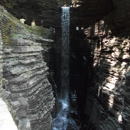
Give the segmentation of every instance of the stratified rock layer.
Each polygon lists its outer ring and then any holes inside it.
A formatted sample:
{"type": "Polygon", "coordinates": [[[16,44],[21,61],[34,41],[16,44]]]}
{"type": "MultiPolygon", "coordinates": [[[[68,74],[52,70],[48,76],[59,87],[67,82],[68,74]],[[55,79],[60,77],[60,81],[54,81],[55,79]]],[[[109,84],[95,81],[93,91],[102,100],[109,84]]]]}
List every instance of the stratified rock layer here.
{"type": "MultiPolygon", "coordinates": [[[[3,86],[2,88],[4,80],[3,77],[3,50],[2,52],[3,48],[3,43],[1,34],[1,30],[0,32],[0,94],[2,92],[3,88],[3,86]]],[[[1,94],[0,95],[1,97],[1,94]]]]}
{"type": "MultiPolygon", "coordinates": [[[[1,61],[1,79],[3,74],[4,81],[3,87],[2,90],[0,89],[2,92],[2,95],[8,104],[11,113],[17,125],[19,130],[50,130],[51,128],[51,124],[52,120],[51,115],[51,111],[53,107],[54,101],[51,85],[49,82],[47,77],[48,73],[48,69],[49,69],[43,59],[42,52],[47,51],[48,46],[47,48],[46,44],[49,42],[53,42],[53,40],[45,39],[39,36],[32,34],[30,34],[28,30],[25,28],[31,28],[20,24],[18,20],[11,16],[7,11],[0,8],[1,9],[0,18],[2,37],[0,39],[4,40],[3,41],[3,49],[1,53],[3,52],[3,67],[1,61]],[[3,73],[2,72],[2,67],[3,69],[3,73]]],[[[33,31],[36,28],[32,28],[33,31]]],[[[1,41],[1,45],[0,47],[2,47],[2,43],[1,41]]]]}
{"type": "Polygon", "coordinates": [[[98,123],[94,118],[95,117],[99,118],[100,122],[99,128],[102,130],[117,130],[117,129],[121,130],[123,129],[128,130],[129,128],[129,109],[128,111],[129,105],[129,73],[130,70],[129,65],[129,59],[130,61],[129,52],[129,47],[130,41],[128,35],[127,37],[123,36],[117,36],[119,37],[112,36],[111,30],[107,28],[104,21],[103,20],[98,23],[95,24],[95,28],[94,29],[91,27],[85,30],[86,34],[86,38],[88,46],[91,50],[91,54],[93,58],[93,62],[94,74],[92,86],[90,88],[88,94],[88,99],[87,106],[91,106],[91,105],[95,108],[97,112],[96,113],[88,107],[86,107],[86,112],[90,117],[90,126],[93,126],[93,128],[97,129],[98,123]],[[91,93],[89,93],[93,91],[96,95],[92,98],[98,101],[98,105],[95,105],[93,100],[90,102],[91,93]]]}

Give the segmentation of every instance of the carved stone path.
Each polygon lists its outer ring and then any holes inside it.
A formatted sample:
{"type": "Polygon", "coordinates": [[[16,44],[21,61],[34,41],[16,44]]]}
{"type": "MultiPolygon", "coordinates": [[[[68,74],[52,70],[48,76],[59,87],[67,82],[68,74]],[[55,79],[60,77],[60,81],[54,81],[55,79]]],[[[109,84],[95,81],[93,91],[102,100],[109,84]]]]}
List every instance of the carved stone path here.
{"type": "Polygon", "coordinates": [[[6,103],[2,100],[4,99],[0,98],[0,130],[18,130],[18,129],[16,125],[13,120],[13,119],[8,109],[6,103]]]}

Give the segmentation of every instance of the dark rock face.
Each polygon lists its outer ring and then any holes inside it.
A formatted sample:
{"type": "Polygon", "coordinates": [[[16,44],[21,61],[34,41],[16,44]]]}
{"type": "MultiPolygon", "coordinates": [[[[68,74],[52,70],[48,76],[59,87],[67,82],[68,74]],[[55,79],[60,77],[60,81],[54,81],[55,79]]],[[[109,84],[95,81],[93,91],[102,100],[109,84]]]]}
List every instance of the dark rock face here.
{"type": "Polygon", "coordinates": [[[1,76],[3,83],[0,88],[0,94],[7,102],[10,109],[12,115],[17,125],[19,130],[34,130],[38,129],[51,130],[51,124],[52,120],[51,113],[55,100],[53,97],[51,84],[49,82],[47,77],[48,75],[48,68],[45,61],[43,59],[42,53],[48,50],[47,42],[53,42],[53,40],[47,39],[43,39],[43,37],[29,33],[29,29],[26,29],[27,26],[22,25],[17,19],[12,16],[5,10],[0,7],[0,32],[1,30],[0,37],[0,42],[2,50],[1,51],[2,56],[1,59],[1,76]],[[3,57],[3,65],[2,63],[2,59],[3,57]]]}
{"type": "MultiPolygon", "coordinates": [[[[82,125],[81,129],[88,130],[86,129],[95,130],[108,130],[106,129],[115,130],[129,130],[129,91],[129,49],[130,17],[130,10],[129,12],[130,0],[92,0],[90,1],[84,0],[80,1],[75,1],[73,4],[73,8],[71,8],[71,18],[70,31],[71,41],[70,45],[71,50],[70,59],[71,59],[70,64],[70,93],[71,103],[72,107],[77,108],[78,106],[78,114],[80,115],[79,119],[82,125]],[[85,35],[77,35],[75,31],[75,26],[84,27],[85,35]],[[75,93],[77,97],[75,102],[75,93]]],[[[34,2],[27,0],[23,1],[17,1],[16,7],[17,11],[12,9],[7,6],[8,10],[18,18],[22,15],[26,15],[24,16],[27,17],[27,24],[31,24],[30,23],[32,19],[36,19],[36,23],[40,26],[40,21],[43,20],[44,26],[49,27],[51,26],[56,28],[55,41],[53,45],[52,55],[55,56],[55,71],[51,70],[54,72],[54,78],[59,88],[60,84],[60,69],[61,40],[61,35],[60,14],[61,10],[58,6],[58,2],[50,0],[46,1],[42,4],[40,4],[44,1],[39,0],[34,2]]],[[[63,5],[65,1],[61,1],[61,5],[63,5]]]]}
{"type": "MultiPolygon", "coordinates": [[[[52,52],[55,56],[55,71],[54,75],[55,75],[56,84],[60,87],[60,78],[59,80],[60,75],[61,49],[61,8],[59,8],[65,4],[65,1],[63,0],[57,1],[53,0],[49,0],[45,1],[41,0],[32,1],[28,0],[20,1],[22,0],[17,0],[13,2],[7,2],[9,3],[2,1],[0,2],[3,3],[9,12],[10,12],[16,17],[19,19],[21,16],[25,16],[26,20],[26,24],[30,25],[32,19],[35,19],[37,25],[40,26],[41,26],[41,20],[43,20],[43,26],[49,28],[49,27],[53,27],[56,29],[55,38],[55,44],[53,44],[53,52],[52,52]]],[[[85,0],[80,1],[76,0],[71,2],[68,0],[66,2],[67,5],[73,5],[74,8],[71,8],[70,10],[71,14],[70,32],[71,34],[75,31],[75,27],[78,25],[84,26],[88,26],[104,16],[105,15],[110,12],[110,11],[113,6],[112,1],[107,0],[103,1],[104,0],[100,0],[97,2],[96,0],[88,1],[83,1],[85,0]],[[109,10],[107,6],[111,6],[109,10]],[[80,5],[78,8],[76,5],[80,5]],[[97,15],[97,11],[98,9],[98,13],[97,15]],[[77,7],[76,9],[75,6],[77,7]],[[90,18],[91,15],[91,20],[90,18]],[[106,9],[107,7],[107,11],[106,9]]]]}
{"type": "MultiPolygon", "coordinates": [[[[114,130],[118,129],[122,129],[129,130],[129,115],[129,110],[127,109],[129,105],[128,100],[128,95],[126,100],[126,93],[130,93],[128,88],[129,84],[128,80],[129,78],[129,28],[129,14],[126,19],[125,15],[128,11],[129,1],[113,1],[113,7],[109,14],[104,17],[100,21],[93,24],[95,21],[93,18],[89,17],[85,24],[86,26],[91,25],[84,30],[86,37],[84,35],[84,41],[78,33],[78,39],[76,33],[71,32],[71,36],[75,39],[74,43],[74,39],[71,46],[71,50],[73,54],[76,58],[75,57],[76,62],[82,65],[81,61],[83,62],[84,60],[77,60],[78,56],[84,57],[89,61],[87,61],[90,65],[88,66],[90,70],[91,78],[86,78],[88,84],[85,86],[80,81],[79,85],[75,88],[77,92],[79,91],[78,86],[81,90],[81,86],[83,86],[81,91],[81,95],[78,97],[82,103],[79,105],[80,111],[86,115],[86,120],[84,116],[85,121],[87,122],[81,121],[85,125],[81,128],[86,129],[96,130],[100,129],[102,130],[109,129],[114,130]],[[86,105],[86,109],[80,106],[85,103],[86,105]],[[94,20],[93,22],[89,21],[94,20]],[[86,88],[84,88],[87,87],[87,91],[86,88]],[[126,25],[125,23],[126,20],[126,25]]],[[[84,25],[82,20],[77,18],[77,22],[79,19],[79,23],[74,26],[80,25],[81,28],[84,25]]],[[[85,74],[85,68],[83,73],[82,81],[85,74]]],[[[74,78],[71,82],[76,81],[74,78]]],[[[89,14],[89,10],[85,15],[89,14]]],[[[83,67],[79,67],[81,71],[83,67]]],[[[81,78],[81,74],[77,77],[81,78]]],[[[71,60],[72,66],[74,65],[71,60]]],[[[80,66],[76,64],[75,66],[80,66]]],[[[79,9],[77,8],[75,11],[79,9]]],[[[80,113],[81,118],[82,117],[80,113]]],[[[83,15],[84,15],[82,10],[83,15]]],[[[108,12],[103,12],[106,13],[108,12]]]]}
{"type": "Polygon", "coordinates": [[[41,0],[26,0],[22,1],[22,0],[9,1],[8,3],[2,0],[0,3],[4,5],[7,9],[10,12],[16,17],[19,19],[22,15],[23,16],[26,18],[26,22],[29,26],[33,19],[35,20],[37,25],[41,26],[41,20],[43,20],[43,26],[46,27],[51,27],[60,28],[60,21],[61,15],[60,17],[61,11],[60,7],[64,5],[66,2],[66,5],[71,6],[72,6],[71,11],[71,28],[76,28],[74,27],[78,25],[81,26],[88,26],[99,20],[104,16],[113,10],[113,4],[112,0],[93,0],[89,1],[81,0],[82,1],[76,0],[71,1],[69,0],[66,1],[62,0],[57,1],[55,0],[49,0],[45,1],[41,0]]]}
{"type": "MultiPolygon", "coordinates": [[[[0,94],[3,90],[2,84],[3,85],[5,81],[3,81],[3,51],[2,53],[3,47],[3,42],[1,38],[0,39],[0,53],[1,51],[0,56],[1,57],[0,60],[1,58],[0,63],[0,94]]],[[[0,33],[0,37],[3,37],[1,35],[1,31],[0,33]]],[[[1,93],[0,95],[1,97],[1,93]]]]}
{"type": "MultiPolygon", "coordinates": [[[[82,113],[86,114],[86,122],[87,126],[84,125],[84,129],[88,129],[97,130],[99,129],[104,130],[109,129],[113,130],[122,129],[128,130],[129,128],[129,119],[127,106],[129,106],[128,100],[128,96],[126,99],[126,93],[129,93],[129,39],[129,35],[122,36],[120,36],[125,34],[121,33],[116,36],[113,35],[111,30],[106,26],[105,21],[101,20],[100,22],[96,23],[90,27],[85,29],[86,37],[84,40],[84,44],[88,44],[86,45],[87,50],[85,51],[91,50],[90,56],[92,57],[92,61],[88,60],[92,64],[93,72],[92,70],[90,71],[93,76],[91,77],[92,79],[89,85],[90,85],[87,89],[86,94],[87,98],[86,101],[84,99],[84,103],[86,102],[86,110],[82,113]]],[[[83,50],[83,46],[82,39],[77,43],[81,46],[78,48],[83,50]]],[[[83,52],[82,50],[83,55],[85,56],[84,50],[83,52]]],[[[90,78],[86,78],[87,81],[90,78]]],[[[82,98],[85,97],[84,95],[82,98]]],[[[86,87],[88,86],[87,84],[86,87]]]]}
{"type": "Polygon", "coordinates": [[[123,111],[123,115],[124,119],[123,117],[124,128],[125,130],[130,129],[129,124],[130,113],[129,115],[130,112],[129,109],[128,109],[130,104],[129,103],[129,97],[126,95],[129,95],[129,91],[130,83],[129,84],[130,78],[130,73],[129,71],[126,75],[126,79],[125,84],[126,88],[125,91],[126,89],[124,96],[125,94],[124,99],[124,104],[125,106],[123,111]]]}
{"type": "Polygon", "coordinates": [[[112,0],[94,0],[88,1],[83,0],[74,4],[76,5],[72,7],[71,10],[71,24],[72,24],[71,28],[75,28],[77,26],[83,27],[87,27],[93,24],[101,19],[106,15],[113,10],[114,7],[113,4],[112,0]]]}

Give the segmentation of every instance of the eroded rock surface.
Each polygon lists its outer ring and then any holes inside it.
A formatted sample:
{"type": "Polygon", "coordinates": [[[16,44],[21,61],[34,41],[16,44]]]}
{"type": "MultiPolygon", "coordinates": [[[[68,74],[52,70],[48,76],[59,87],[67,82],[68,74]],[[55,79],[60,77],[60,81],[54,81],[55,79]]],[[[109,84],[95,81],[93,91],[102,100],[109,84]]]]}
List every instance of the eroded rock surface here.
{"type": "Polygon", "coordinates": [[[88,111],[92,111],[87,106],[92,104],[93,100],[91,103],[90,100],[91,95],[90,91],[92,91],[97,94],[96,95],[96,99],[95,97],[92,98],[98,100],[98,105],[94,105],[94,102],[93,105],[95,109],[97,106],[97,112],[96,113],[92,112],[91,114],[90,121],[91,127],[96,128],[97,121],[94,118],[94,116],[100,117],[100,129],[103,130],[109,129],[114,130],[120,129],[118,130],[124,129],[128,130],[129,128],[129,123],[128,116],[129,118],[128,103],[129,98],[125,95],[129,95],[129,70],[130,72],[129,63],[129,47],[130,41],[128,36],[117,36],[113,36],[111,30],[106,26],[104,21],[100,21],[100,22],[95,24],[95,28],[89,27],[86,31],[86,38],[88,46],[88,47],[91,51],[91,54],[93,58],[93,63],[94,73],[93,82],[88,93],[88,102],[86,108],[87,113],[88,115],[88,111]],[[99,109],[100,112],[98,112],[99,109]],[[96,124],[94,125],[91,124],[96,124]]]}
{"type": "MultiPolygon", "coordinates": [[[[30,33],[28,28],[31,28],[20,24],[17,19],[10,15],[7,11],[0,8],[1,11],[0,16],[1,30],[2,34],[1,38],[3,41],[3,47],[1,53],[2,55],[3,53],[3,65],[0,61],[1,65],[1,79],[3,74],[4,83],[0,89],[3,99],[5,99],[10,109],[10,111],[17,125],[19,130],[34,130],[39,129],[50,130],[51,128],[51,121],[52,123],[51,113],[55,100],[53,97],[51,84],[49,82],[47,77],[49,68],[47,67],[46,63],[43,58],[42,53],[42,52],[47,51],[47,48],[46,43],[49,42],[53,42],[53,40],[49,39],[45,39],[40,36],[36,35],[30,33]]],[[[1,45],[0,47],[2,47],[2,43],[1,41],[1,45]]],[[[2,58],[1,56],[1,60],[2,62],[2,58]]]]}

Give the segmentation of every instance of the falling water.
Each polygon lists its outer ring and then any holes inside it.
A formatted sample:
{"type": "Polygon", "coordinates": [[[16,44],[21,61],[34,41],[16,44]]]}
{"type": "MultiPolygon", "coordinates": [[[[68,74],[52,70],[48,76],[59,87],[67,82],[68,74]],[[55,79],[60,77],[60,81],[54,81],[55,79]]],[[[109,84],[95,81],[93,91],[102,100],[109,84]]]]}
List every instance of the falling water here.
{"type": "Polygon", "coordinates": [[[61,16],[62,22],[62,50],[61,61],[62,59],[61,68],[61,87],[60,96],[58,98],[58,113],[56,117],[56,118],[53,119],[52,128],[52,130],[69,130],[69,125],[71,125],[72,130],[78,130],[77,127],[75,128],[74,129],[75,123],[72,118],[71,120],[69,117],[70,110],[69,105],[70,107],[69,100],[69,82],[69,28],[70,20],[69,7],[62,7],[62,18],[61,16]]]}
{"type": "Polygon", "coordinates": [[[69,80],[69,28],[70,18],[69,11],[69,7],[63,7],[62,10],[62,55],[61,60],[62,58],[61,73],[61,97],[64,101],[65,99],[68,104],[68,96],[69,80]]]}
{"type": "Polygon", "coordinates": [[[69,103],[68,93],[69,81],[69,24],[70,18],[69,11],[69,7],[62,7],[62,18],[61,16],[62,22],[62,50],[61,61],[62,59],[61,68],[61,88],[59,100],[58,99],[60,106],[59,104],[60,108],[60,109],[58,113],[56,118],[53,121],[52,130],[66,130],[68,125],[68,119],[69,103]]]}

